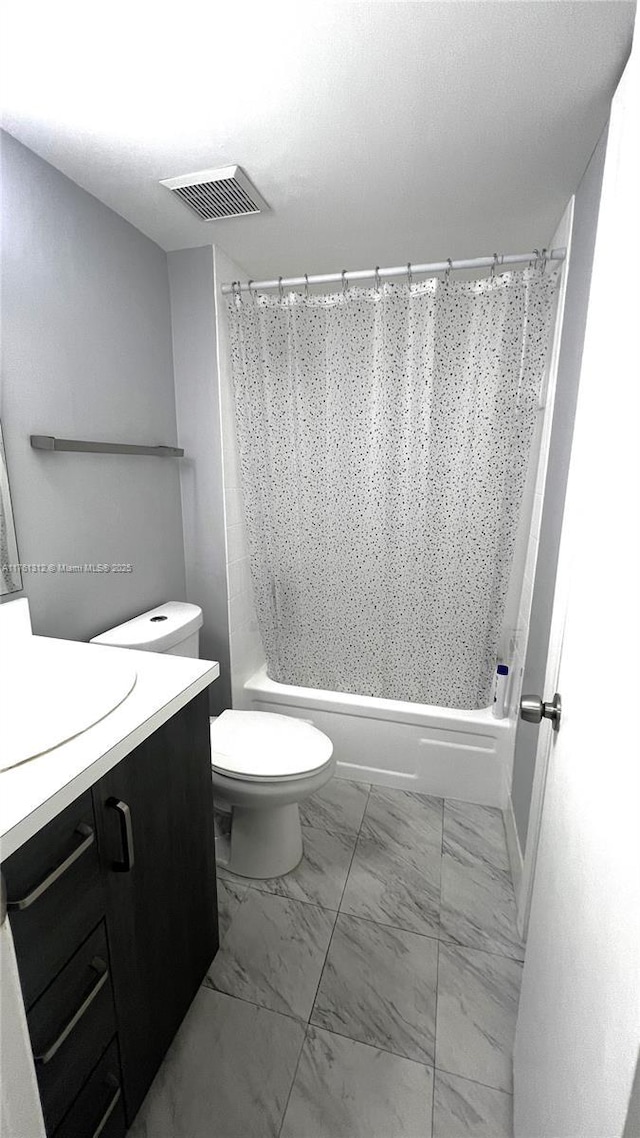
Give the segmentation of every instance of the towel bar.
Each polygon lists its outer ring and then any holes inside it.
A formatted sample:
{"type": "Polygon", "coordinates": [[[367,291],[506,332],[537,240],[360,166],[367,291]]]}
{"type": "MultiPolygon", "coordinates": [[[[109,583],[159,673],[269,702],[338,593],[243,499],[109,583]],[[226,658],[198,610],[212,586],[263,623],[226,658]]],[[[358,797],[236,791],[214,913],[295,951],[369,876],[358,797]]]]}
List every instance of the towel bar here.
{"type": "Polygon", "coordinates": [[[185,454],[183,448],[160,445],[151,446],[66,439],[62,439],[47,435],[31,435],[30,440],[32,448],[50,451],[68,451],[100,453],[149,455],[160,457],[181,457],[185,454]]]}

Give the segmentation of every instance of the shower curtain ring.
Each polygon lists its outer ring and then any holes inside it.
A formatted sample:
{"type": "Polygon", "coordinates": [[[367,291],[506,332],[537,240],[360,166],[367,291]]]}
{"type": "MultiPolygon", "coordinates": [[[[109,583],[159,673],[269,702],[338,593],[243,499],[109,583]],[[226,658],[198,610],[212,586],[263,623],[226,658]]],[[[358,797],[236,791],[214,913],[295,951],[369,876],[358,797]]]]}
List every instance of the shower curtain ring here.
{"type": "Polygon", "coordinates": [[[547,262],[547,249],[543,248],[541,252],[541,259],[540,268],[542,273],[544,274],[547,262]]]}
{"type": "Polygon", "coordinates": [[[412,286],[413,280],[411,262],[407,262],[407,269],[408,285],[410,289],[412,286]]]}
{"type": "Polygon", "coordinates": [[[348,287],[348,283],[346,279],[346,268],[341,271],[342,285],[342,289],[343,295],[347,294],[348,287]]]}
{"type": "Polygon", "coordinates": [[[282,282],[283,280],[282,276],[279,276],[278,281],[279,300],[282,302],[284,298],[283,286],[282,282]]]}
{"type": "MultiPolygon", "coordinates": [[[[249,279],[247,286],[248,291],[250,298],[252,295],[252,289],[253,279],[249,279]]],[[[257,298],[257,295],[254,291],[253,295],[254,305],[257,298]]]]}
{"type": "Polygon", "coordinates": [[[240,281],[232,281],[232,291],[237,303],[242,303],[240,281]]]}
{"type": "Polygon", "coordinates": [[[447,258],[447,268],[445,271],[445,283],[449,283],[450,276],[453,265],[451,258],[447,258]]]}
{"type": "Polygon", "coordinates": [[[493,263],[491,267],[491,271],[490,275],[492,280],[495,279],[496,271],[497,266],[499,262],[498,254],[494,251],[493,258],[493,263]]]}
{"type": "Polygon", "coordinates": [[[309,279],[307,274],[305,273],[305,300],[308,304],[309,298],[309,279]]]}
{"type": "Polygon", "coordinates": [[[380,292],[380,267],[376,265],[375,272],[375,288],[377,292],[380,292]]]}

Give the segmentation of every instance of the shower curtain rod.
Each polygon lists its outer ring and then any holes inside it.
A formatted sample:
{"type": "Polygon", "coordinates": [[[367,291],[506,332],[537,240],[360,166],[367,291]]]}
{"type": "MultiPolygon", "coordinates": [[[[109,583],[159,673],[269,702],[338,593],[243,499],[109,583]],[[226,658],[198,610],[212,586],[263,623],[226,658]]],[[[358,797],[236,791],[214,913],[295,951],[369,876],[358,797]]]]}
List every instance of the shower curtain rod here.
{"type": "Polygon", "coordinates": [[[566,256],[566,248],[556,248],[546,251],[537,250],[527,253],[493,255],[462,260],[448,260],[426,264],[406,264],[402,266],[293,277],[264,280],[226,283],[222,285],[222,293],[242,292],[319,284],[342,283],[415,274],[432,274],[450,269],[459,270],[468,270],[493,267],[499,268],[503,266],[541,260],[554,261],[563,261],[566,256]]]}

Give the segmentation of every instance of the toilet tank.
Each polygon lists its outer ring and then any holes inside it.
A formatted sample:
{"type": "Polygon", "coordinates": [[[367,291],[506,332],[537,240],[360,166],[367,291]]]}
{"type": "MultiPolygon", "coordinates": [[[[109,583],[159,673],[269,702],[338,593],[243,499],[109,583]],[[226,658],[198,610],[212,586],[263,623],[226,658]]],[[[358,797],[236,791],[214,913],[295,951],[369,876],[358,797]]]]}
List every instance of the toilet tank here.
{"type": "Polygon", "coordinates": [[[91,643],[103,644],[152,652],[157,652],[195,658],[199,657],[199,631],[203,623],[202,609],[198,606],[190,603],[170,601],[144,613],[91,639],[91,643]]]}

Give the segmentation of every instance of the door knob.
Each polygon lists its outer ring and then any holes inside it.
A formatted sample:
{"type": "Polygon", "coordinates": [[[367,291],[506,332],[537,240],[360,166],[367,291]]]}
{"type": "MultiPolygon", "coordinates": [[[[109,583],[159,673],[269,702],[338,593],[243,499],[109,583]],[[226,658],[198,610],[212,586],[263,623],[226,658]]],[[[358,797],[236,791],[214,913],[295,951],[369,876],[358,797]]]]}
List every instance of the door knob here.
{"type": "Polygon", "coordinates": [[[556,692],[551,702],[544,702],[539,696],[531,695],[522,695],[520,703],[520,716],[524,721],[537,724],[544,718],[551,720],[553,730],[558,731],[560,727],[562,709],[560,695],[556,692]]]}

